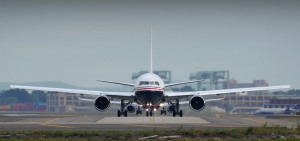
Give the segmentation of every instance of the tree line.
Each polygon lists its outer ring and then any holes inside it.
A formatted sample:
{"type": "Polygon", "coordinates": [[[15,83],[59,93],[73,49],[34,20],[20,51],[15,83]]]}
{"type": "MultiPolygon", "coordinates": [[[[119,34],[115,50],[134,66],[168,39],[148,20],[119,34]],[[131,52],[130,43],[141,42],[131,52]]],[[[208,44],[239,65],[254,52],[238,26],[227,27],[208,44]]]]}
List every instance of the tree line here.
{"type": "Polygon", "coordinates": [[[276,91],[272,93],[275,95],[281,95],[281,94],[294,95],[292,94],[300,95],[300,89],[291,89],[293,90],[285,91],[276,91]]]}
{"type": "Polygon", "coordinates": [[[29,102],[46,103],[46,93],[43,91],[32,91],[32,93],[28,93],[26,90],[22,89],[12,89],[10,90],[4,91],[0,93],[0,102],[6,102],[8,104],[22,103],[29,102]]]}

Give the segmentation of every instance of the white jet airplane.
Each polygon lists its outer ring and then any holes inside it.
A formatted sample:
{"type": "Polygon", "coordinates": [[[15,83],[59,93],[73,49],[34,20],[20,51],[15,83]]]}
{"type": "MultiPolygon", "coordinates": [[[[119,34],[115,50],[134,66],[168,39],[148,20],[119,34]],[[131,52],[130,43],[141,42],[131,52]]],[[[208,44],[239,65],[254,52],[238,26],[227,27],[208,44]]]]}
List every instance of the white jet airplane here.
{"type": "Polygon", "coordinates": [[[262,108],[256,111],[255,110],[255,114],[294,114],[299,111],[299,105],[297,104],[296,103],[292,109],[288,108],[262,108]]]}
{"type": "Polygon", "coordinates": [[[216,99],[204,99],[203,96],[212,95],[218,95],[222,94],[242,92],[253,91],[270,90],[291,88],[291,85],[274,86],[264,87],[241,88],[233,89],[214,90],[202,91],[180,92],[169,92],[165,91],[165,88],[177,85],[205,81],[203,80],[194,80],[185,82],[166,84],[164,82],[159,76],[153,73],[152,62],[152,26],[151,28],[150,51],[150,69],[149,73],[144,74],[138,77],[138,78],[134,84],[110,81],[100,80],[96,81],[129,86],[134,88],[134,92],[110,92],[89,90],[69,89],[58,88],[26,86],[10,85],[10,89],[17,89],[36,90],[56,92],[72,93],[77,94],[80,100],[94,101],[94,107],[99,111],[105,111],[109,109],[111,103],[120,103],[121,107],[117,114],[119,118],[122,114],[127,118],[127,108],[130,112],[135,111],[129,109],[139,106],[146,108],[146,116],[152,116],[152,110],[151,106],[159,105],[167,102],[169,106],[173,113],[174,118],[178,114],[181,118],[183,114],[179,107],[179,98],[189,98],[189,101],[180,103],[188,103],[191,109],[195,111],[200,111],[204,109],[207,102],[216,100],[220,100],[224,98],[216,99]],[[93,95],[98,97],[94,99],[88,99],[82,98],[78,95],[93,95]],[[109,98],[117,98],[122,100],[120,101],[113,101],[109,98]],[[127,103],[124,103],[126,99],[127,103]]]}

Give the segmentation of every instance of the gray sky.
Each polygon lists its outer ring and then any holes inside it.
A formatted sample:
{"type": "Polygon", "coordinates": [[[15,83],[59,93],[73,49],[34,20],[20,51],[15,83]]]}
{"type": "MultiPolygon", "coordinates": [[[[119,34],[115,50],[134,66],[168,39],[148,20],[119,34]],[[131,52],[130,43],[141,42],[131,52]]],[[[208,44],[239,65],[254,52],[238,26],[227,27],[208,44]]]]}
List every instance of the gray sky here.
{"type": "Polygon", "coordinates": [[[176,1],[172,0],[156,1],[83,1],[79,2],[73,1],[0,1],[0,82],[60,81],[83,87],[98,86],[113,86],[96,82],[95,79],[100,79],[125,82],[131,82],[131,73],[149,69],[150,24],[153,26],[153,63],[154,70],[171,70],[173,80],[188,80],[190,73],[199,71],[214,70],[229,70],[231,77],[236,79],[240,82],[251,82],[255,79],[265,79],[271,85],[291,84],[295,88],[300,88],[299,79],[300,66],[298,62],[300,49],[300,1],[225,1],[176,1]]]}

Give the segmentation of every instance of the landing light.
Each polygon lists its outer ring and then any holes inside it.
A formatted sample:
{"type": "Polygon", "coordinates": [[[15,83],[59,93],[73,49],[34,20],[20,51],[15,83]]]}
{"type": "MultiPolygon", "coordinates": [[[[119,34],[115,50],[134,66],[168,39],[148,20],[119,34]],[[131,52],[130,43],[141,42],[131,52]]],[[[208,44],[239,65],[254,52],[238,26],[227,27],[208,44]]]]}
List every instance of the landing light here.
{"type": "Polygon", "coordinates": [[[161,103],[160,106],[161,107],[164,105],[161,103]]]}
{"type": "Polygon", "coordinates": [[[154,111],[156,111],[156,108],[154,108],[154,111]]]}
{"type": "Polygon", "coordinates": [[[148,111],[148,109],[145,110],[148,111]]]}

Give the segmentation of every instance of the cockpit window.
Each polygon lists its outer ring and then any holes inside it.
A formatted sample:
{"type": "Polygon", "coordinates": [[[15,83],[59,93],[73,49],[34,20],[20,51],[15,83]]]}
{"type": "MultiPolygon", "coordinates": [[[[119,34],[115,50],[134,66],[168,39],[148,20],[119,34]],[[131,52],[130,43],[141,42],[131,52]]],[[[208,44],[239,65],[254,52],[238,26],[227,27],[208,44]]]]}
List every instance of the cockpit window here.
{"type": "Polygon", "coordinates": [[[138,84],[140,85],[143,85],[144,81],[142,81],[138,84]]]}
{"type": "Polygon", "coordinates": [[[138,84],[141,85],[155,85],[159,86],[159,82],[157,81],[149,81],[151,82],[147,81],[142,81],[138,84]]]}

